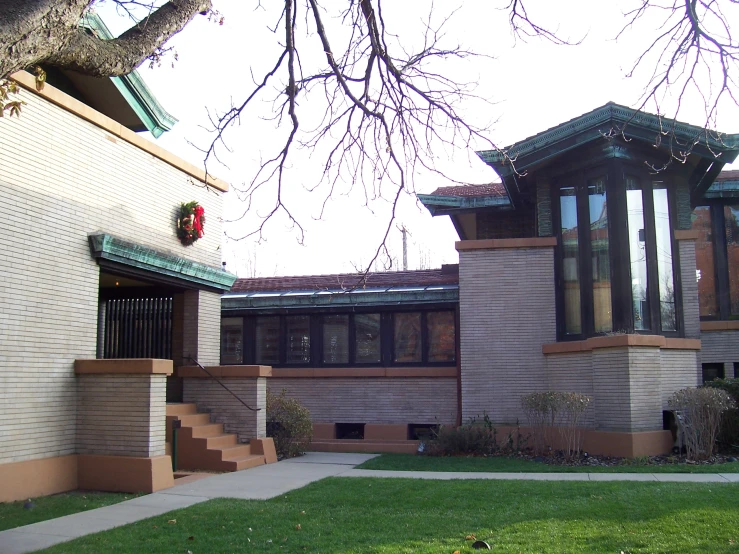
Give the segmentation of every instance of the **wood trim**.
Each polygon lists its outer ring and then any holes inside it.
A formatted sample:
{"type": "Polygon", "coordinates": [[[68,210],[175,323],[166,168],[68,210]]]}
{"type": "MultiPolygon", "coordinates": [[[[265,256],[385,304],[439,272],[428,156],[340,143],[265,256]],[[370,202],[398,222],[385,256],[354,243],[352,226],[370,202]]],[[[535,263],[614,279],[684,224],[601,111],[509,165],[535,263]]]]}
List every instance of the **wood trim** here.
{"type": "MultiPolygon", "coordinates": [[[[214,377],[221,378],[248,378],[271,377],[273,373],[272,366],[256,365],[232,365],[230,366],[207,366],[206,368],[214,377]]],[[[209,379],[209,375],[196,366],[182,366],[177,368],[176,373],[176,377],[201,378],[209,379]]]]}
{"type": "Polygon", "coordinates": [[[675,240],[698,240],[700,237],[700,231],[696,230],[675,230],[673,232],[675,240]]]}
{"type": "Polygon", "coordinates": [[[272,378],[394,378],[457,378],[457,370],[455,366],[449,367],[365,367],[343,368],[272,368],[272,378]]]}
{"type": "Polygon", "coordinates": [[[727,320],[723,321],[700,321],[700,328],[701,332],[721,331],[732,330],[739,330],[739,320],[727,320]]]}
{"type": "Polygon", "coordinates": [[[41,91],[37,91],[35,77],[26,71],[19,71],[9,77],[26,90],[43,98],[63,109],[99,127],[117,137],[133,145],[202,182],[207,184],[223,192],[229,191],[229,184],[222,180],[208,174],[203,170],[185,161],[157,145],[142,137],[108,117],[49,84],[45,84],[41,91]]]}
{"type": "Polygon", "coordinates": [[[557,241],[556,237],[533,237],[531,238],[493,239],[456,241],[455,246],[457,251],[481,250],[494,249],[517,248],[536,248],[553,247],[557,245],[557,241]]]}
{"type": "Polygon", "coordinates": [[[552,343],[542,345],[542,354],[552,354],[569,353],[585,351],[591,351],[596,349],[620,347],[648,347],[670,349],[701,350],[701,341],[697,339],[669,338],[659,335],[651,335],[632,334],[628,335],[618,335],[595,337],[580,341],[576,341],[552,343]]]}
{"type": "Polygon", "coordinates": [[[157,359],[145,359],[85,359],[75,360],[74,365],[75,374],[156,374],[171,375],[173,372],[173,364],[172,360],[157,359]]]}

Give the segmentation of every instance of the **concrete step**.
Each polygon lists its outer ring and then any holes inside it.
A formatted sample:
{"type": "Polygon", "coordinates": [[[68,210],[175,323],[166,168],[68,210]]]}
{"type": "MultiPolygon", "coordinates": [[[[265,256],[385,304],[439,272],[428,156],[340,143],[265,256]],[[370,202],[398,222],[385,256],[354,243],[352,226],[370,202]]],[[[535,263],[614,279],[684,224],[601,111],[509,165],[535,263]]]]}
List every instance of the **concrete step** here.
{"type": "Polygon", "coordinates": [[[232,446],[237,445],[237,436],[234,434],[223,434],[221,435],[206,437],[206,444],[208,449],[224,448],[232,446]]]}
{"type": "Polygon", "coordinates": [[[221,436],[225,434],[223,428],[223,424],[219,423],[211,423],[206,425],[199,425],[190,427],[191,436],[194,438],[200,438],[221,436]]]}
{"type": "Polygon", "coordinates": [[[266,464],[265,463],[264,455],[250,455],[234,460],[230,460],[222,462],[224,471],[238,471],[266,464]]]}
{"type": "Polygon", "coordinates": [[[192,403],[166,403],[166,416],[177,416],[197,414],[197,408],[196,404],[192,403]]]}
{"type": "Polygon", "coordinates": [[[226,461],[236,460],[241,458],[250,456],[251,452],[250,445],[246,444],[242,445],[231,446],[224,448],[218,448],[221,452],[221,460],[226,461]]]}
{"type": "Polygon", "coordinates": [[[204,413],[198,413],[194,414],[188,415],[183,415],[179,416],[179,420],[180,420],[183,427],[193,427],[202,425],[206,425],[211,423],[210,418],[210,414],[204,413]]]}

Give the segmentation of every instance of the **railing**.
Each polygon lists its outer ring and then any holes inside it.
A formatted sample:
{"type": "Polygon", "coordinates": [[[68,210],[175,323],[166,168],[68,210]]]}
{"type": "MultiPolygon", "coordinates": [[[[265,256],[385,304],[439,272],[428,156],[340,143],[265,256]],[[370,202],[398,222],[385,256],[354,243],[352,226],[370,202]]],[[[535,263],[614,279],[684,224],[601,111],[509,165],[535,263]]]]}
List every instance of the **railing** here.
{"type": "Polygon", "coordinates": [[[220,385],[235,398],[245,407],[249,410],[255,412],[260,411],[262,408],[252,408],[247,404],[238,396],[225,385],[221,380],[216,377],[210,372],[193,357],[190,355],[187,356],[192,361],[203,371],[220,385]]]}

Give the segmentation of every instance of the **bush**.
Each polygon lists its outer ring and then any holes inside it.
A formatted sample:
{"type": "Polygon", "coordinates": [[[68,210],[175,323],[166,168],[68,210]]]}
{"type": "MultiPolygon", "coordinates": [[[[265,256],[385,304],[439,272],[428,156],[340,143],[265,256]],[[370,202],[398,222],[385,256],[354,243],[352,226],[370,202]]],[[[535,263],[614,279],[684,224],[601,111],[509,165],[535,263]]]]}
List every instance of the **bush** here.
{"type": "MultiPolygon", "coordinates": [[[[718,437],[718,442],[728,448],[739,448],[739,410],[735,409],[730,409],[725,412],[723,416],[718,437]]],[[[704,386],[724,390],[731,396],[736,404],[739,405],[739,378],[735,379],[717,379],[706,383],[704,386]]]]}
{"type": "Polygon", "coordinates": [[[521,396],[521,404],[533,433],[533,448],[535,454],[542,454],[547,442],[546,430],[559,422],[558,431],[562,440],[564,456],[568,459],[581,451],[582,435],[580,428],[580,422],[590,402],[590,398],[583,394],[572,392],[546,391],[521,396]]]}
{"type": "Polygon", "coordinates": [[[572,392],[559,392],[557,396],[558,411],[561,415],[558,429],[563,442],[563,449],[565,456],[568,460],[573,456],[579,454],[582,448],[582,435],[580,424],[582,418],[590,402],[590,398],[583,394],[572,392]]]}
{"type": "Polygon", "coordinates": [[[498,451],[496,431],[489,418],[486,414],[480,422],[473,417],[465,424],[458,427],[446,426],[441,426],[434,433],[426,451],[430,456],[449,456],[462,454],[481,455],[479,456],[492,455],[498,451]]]}
{"type": "Polygon", "coordinates": [[[729,410],[736,409],[736,403],[726,391],[712,387],[682,389],[674,393],[667,403],[676,413],[680,439],[685,445],[687,458],[691,460],[709,459],[713,454],[723,414],[729,410]]]}
{"type": "Polygon", "coordinates": [[[557,411],[555,392],[548,391],[528,394],[521,397],[521,405],[527,419],[529,425],[532,429],[533,447],[534,454],[539,455],[543,453],[547,444],[546,429],[553,426],[557,411]]]}
{"type": "Polygon", "coordinates": [[[277,455],[279,459],[295,457],[303,454],[312,440],[312,424],[309,410],[302,405],[297,399],[287,397],[284,389],[279,395],[267,394],[267,436],[273,438],[277,455]]]}

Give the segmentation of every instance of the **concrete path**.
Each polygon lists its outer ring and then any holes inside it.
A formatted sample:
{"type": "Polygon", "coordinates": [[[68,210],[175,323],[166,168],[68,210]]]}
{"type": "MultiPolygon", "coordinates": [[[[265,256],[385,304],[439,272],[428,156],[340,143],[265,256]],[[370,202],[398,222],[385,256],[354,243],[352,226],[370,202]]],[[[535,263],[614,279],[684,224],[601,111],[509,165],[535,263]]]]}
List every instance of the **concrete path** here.
{"type": "Polygon", "coordinates": [[[216,498],[269,499],[327,477],[340,475],[377,455],[371,454],[348,454],[310,453],[303,457],[262,466],[243,471],[217,475],[109,506],[0,532],[0,554],[19,554],[36,551],[86,535],[107,530],[216,498]]]}
{"type": "Polygon", "coordinates": [[[582,481],[724,482],[739,482],[739,474],[710,474],[548,473],[501,473],[419,472],[359,470],[353,468],[376,455],[372,454],[309,453],[303,457],[238,472],[216,475],[174,487],[160,492],[101,508],[0,532],[0,554],[19,554],[36,551],[86,535],[106,530],[196,504],[214,498],[269,499],[327,477],[371,477],[452,480],[456,479],[582,481]]]}

